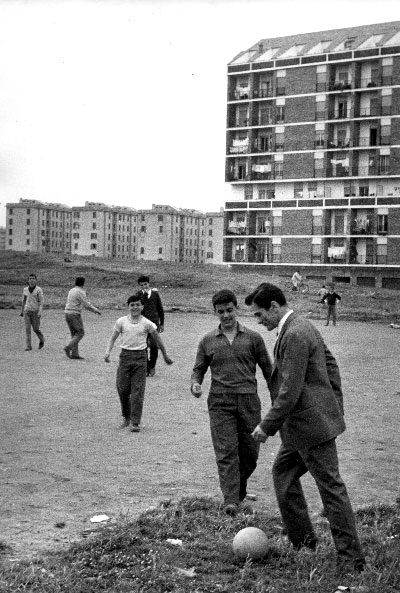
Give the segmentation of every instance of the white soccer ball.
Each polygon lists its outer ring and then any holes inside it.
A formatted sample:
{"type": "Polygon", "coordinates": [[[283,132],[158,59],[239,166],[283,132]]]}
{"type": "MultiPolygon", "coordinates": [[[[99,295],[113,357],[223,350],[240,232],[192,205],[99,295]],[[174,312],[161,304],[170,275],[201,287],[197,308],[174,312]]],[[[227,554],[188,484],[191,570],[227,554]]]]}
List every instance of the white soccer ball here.
{"type": "Polygon", "coordinates": [[[236,557],[240,559],[245,559],[249,558],[252,560],[258,560],[264,558],[268,552],[269,544],[268,539],[264,531],[255,527],[246,527],[238,532],[233,539],[233,550],[236,557]]]}

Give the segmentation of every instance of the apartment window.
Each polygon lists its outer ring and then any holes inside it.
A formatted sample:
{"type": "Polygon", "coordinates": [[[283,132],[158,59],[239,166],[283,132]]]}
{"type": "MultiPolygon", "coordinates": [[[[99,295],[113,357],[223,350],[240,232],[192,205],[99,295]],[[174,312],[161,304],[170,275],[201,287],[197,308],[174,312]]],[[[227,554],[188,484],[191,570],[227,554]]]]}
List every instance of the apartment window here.
{"type": "Polygon", "coordinates": [[[272,246],[272,262],[276,263],[280,263],[281,261],[281,244],[279,243],[273,243],[272,246]]]}
{"type": "Polygon", "coordinates": [[[303,183],[301,182],[295,182],[294,185],[294,197],[295,199],[304,197],[303,196],[303,183]]]}
{"type": "Polygon", "coordinates": [[[26,229],[26,235],[30,235],[30,229],[26,229]]]}
{"type": "Polygon", "coordinates": [[[143,255],[144,253],[144,247],[141,247],[140,250],[140,254],[143,255]]]}
{"type": "Polygon", "coordinates": [[[30,208],[27,208],[26,214],[29,215],[30,213],[30,208]]]}
{"type": "Polygon", "coordinates": [[[315,119],[318,120],[324,120],[325,118],[326,104],[326,99],[325,95],[321,95],[316,97],[315,110],[315,119]]]}
{"type": "Polygon", "coordinates": [[[277,105],[276,108],[276,122],[279,123],[284,122],[285,116],[285,106],[283,105],[277,105]]]}
{"type": "Polygon", "coordinates": [[[324,160],[323,156],[324,155],[316,154],[314,160],[314,176],[317,177],[323,177],[324,175],[324,160]]]}
{"type": "Polygon", "coordinates": [[[379,158],[379,174],[387,174],[389,173],[390,165],[390,159],[389,155],[380,155],[379,158]]]}
{"type": "Polygon", "coordinates": [[[213,218],[209,218],[209,222],[208,220],[210,226],[211,225],[213,224],[213,218]]]}
{"type": "Polygon", "coordinates": [[[9,235],[12,235],[13,233],[13,229],[9,229],[8,232],[9,235]]]}
{"type": "Polygon", "coordinates": [[[75,243],[74,245],[74,249],[77,250],[78,248],[78,243],[75,243]]]}
{"type": "Polygon", "coordinates": [[[45,230],[42,230],[41,232],[41,236],[45,236],[45,230]]]}
{"type": "Polygon", "coordinates": [[[384,58],[382,62],[382,85],[384,86],[392,84],[393,68],[393,58],[384,58]]]}
{"type": "Polygon", "coordinates": [[[275,179],[283,179],[283,162],[279,161],[281,162],[274,162],[274,175],[275,179]]]}
{"type": "Polygon", "coordinates": [[[282,224],[282,211],[278,210],[273,210],[272,225],[272,233],[273,235],[277,235],[281,234],[282,224]]]}
{"type": "Polygon", "coordinates": [[[276,128],[275,139],[275,151],[279,151],[284,149],[284,128],[278,127],[276,128]]]}
{"type": "Polygon", "coordinates": [[[383,145],[388,145],[390,144],[391,136],[391,120],[387,121],[382,119],[381,122],[381,135],[380,144],[383,145]]]}
{"type": "Polygon", "coordinates": [[[141,215],[141,221],[144,222],[145,220],[145,215],[141,215]]]}
{"type": "Polygon", "coordinates": [[[13,215],[13,210],[11,207],[9,210],[9,215],[13,215]]]}
{"type": "Polygon", "coordinates": [[[140,232],[143,233],[147,232],[146,231],[146,226],[141,226],[140,228],[140,232]]]}
{"type": "Polygon", "coordinates": [[[258,199],[261,200],[265,200],[266,198],[266,190],[264,189],[259,189],[258,192],[258,199]]]}
{"type": "Polygon", "coordinates": [[[384,89],[382,92],[381,105],[381,115],[385,116],[386,115],[390,115],[391,113],[392,100],[391,89],[388,90],[390,90],[390,94],[388,94],[384,93],[384,89]]]}
{"type": "Polygon", "coordinates": [[[316,210],[318,211],[313,211],[312,220],[312,232],[314,235],[318,235],[322,234],[322,211],[320,210],[316,210]]]}
{"type": "Polygon", "coordinates": [[[26,241],[26,245],[30,245],[30,239],[27,239],[26,241]]]}
{"type": "Polygon", "coordinates": [[[13,224],[13,219],[9,219],[9,226],[12,226],[13,224]]]}
{"type": "Polygon", "coordinates": [[[208,247],[211,248],[213,247],[213,242],[212,241],[208,241],[208,247]]]}
{"type": "Polygon", "coordinates": [[[377,241],[377,248],[376,263],[379,264],[386,264],[387,262],[387,239],[382,238],[378,238],[377,241]]]}
{"type": "Polygon", "coordinates": [[[316,198],[317,196],[317,182],[315,181],[311,182],[308,182],[307,187],[308,198],[316,198]]]}
{"type": "Polygon", "coordinates": [[[377,217],[377,233],[386,235],[388,231],[388,215],[386,214],[378,214],[377,217]]]}
{"type": "Polygon", "coordinates": [[[27,219],[26,221],[26,225],[30,225],[30,219],[27,219]]]}
{"type": "Polygon", "coordinates": [[[278,70],[277,72],[276,85],[276,95],[279,96],[285,95],[286,89],[286,71],[284,70],[278,70]]]}
{"type": "MultiPolygon", "coordinates": [[[[247,200],[252,200],[253,198],[253,186],[246,186],[244,189],[244,199],[247,200]]],[[[211,218],[210,220],[212,220],[211,218]]]]}
{"type": "Polygon", "coordinates": [[[76,218],[80,218],[80,212],[73,212],[73,217],[76,218]]]}
{"type": "Polygon", "coordinates": [[[359,189],[359,196],[364,197],[370,196],[369,195],[369,186],[366,182],[365,184],[360,184],[359,189]]]}
{"type": "Polygon", "coordinates": [[[275,199],[275,189],[269,189],[266,191],[267,197],[267,199],[271,200],[275,199]]]}
{"type": "Polygon", "coordinates": [[[97,213],[95,212],[93,212],[92,215],[93,218],[96,218],[97,217],[97,213]]]}
{"type": "Polygon", "coordinates": [[[163,232],[163,226],[159,226],[159,233],[162,234],[163,232]]]}
{"type": "Polygon", "coordinates": [[[158,249],[158,254],[162,254],[163,253],[163,249],[164,248],[160,247],[158,249]]]}
{"type": "Polygon", "coordinates": [[[313,243],[311,247],[311,263],[321,263],[321,256],[322,254],[321,243],[313,243]]]}
{"type": "Polygon", "coordinates": [[[356,196],[356,190],[355,186],[351,183],[345,183],[344,186],[344,197],[347,197],[356,196]]]}
{"type": "Polygon", "coordinates": [[[12,247],[12,239],[9,239],[8,243],[10,247],[11,245],[12,247]]]}
{"type": "Polygon", "coordinates": [[[315,148],[323,148],[325,145],[325,130],[316,130],[315,135],[315,148]]]}
{"type": "Polygon", "coordinates": [[[208,234],[210,236],[214,235],[213,234],[213,233],[212,229],[209,229],[208,234]]]}
{"type": "Polygon", "coordinates": [[[163,222],[163,215],[158,215],[158,222],[163,222]]]}
{"type": "Polygon", "coordinates": [[[94,223],[96,222],[92,223],[92,229],[95,230],[96,230],[97,226],[96,228],[96,223],[94,223]]]}
{"type": "Polygon", "coordinates": [[[73,233],[73,239],[79,239],[80,237],[79,238],[79,233],[73,233]]]}
{"type": "Polygon", "coordinates": [[[97,233],[91,233],[91,239],[97,239],[97,233]]]}
{"type": "Polygon", "coordinates": [[[91,250],[97,250],[97,243],[91,243],[91,247],[90,245],[91,250]]]}

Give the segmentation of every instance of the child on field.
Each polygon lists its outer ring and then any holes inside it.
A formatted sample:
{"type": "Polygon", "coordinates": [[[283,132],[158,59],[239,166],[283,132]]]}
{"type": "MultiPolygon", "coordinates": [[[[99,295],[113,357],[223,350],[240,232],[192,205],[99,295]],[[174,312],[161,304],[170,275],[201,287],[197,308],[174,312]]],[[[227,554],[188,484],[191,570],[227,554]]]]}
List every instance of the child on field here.
{"type": "Polygon", "coordinates": [[[328,307],[326,323],[324,324],[327,326],[329,325],[330,317],[332,316],[333,325],[336,326],[336,306],[337,302],[341,300],[341,297],[334,291],[334,287],[330,285],[328,292],[323,299],[323,302],[327,302],[328,307]]]}
{"type": "Polygon", "coordinates": [[[221,290],[212,297],[214,312],[220,322],[217,328],[205,335],[199,343],[195,364],[191,377],[191,392],[196,398],[201,396],[201,385],[208,368],[211,370],[211,385],[207,402],[209,414],[212,440],[215,453],[221,490],[224,498],[224,511],[229,515],[235,515],[238,511],[251,512],[250,507],[244,503],[247,492],[247,481],[256,468],[259,450],[259,444],[252,439],[251,434],[260,421],[261,415],[261,404],[257,392],[256,369],[259,366],[267,383],[271,374],[271,363],[263,340],[260,334],[244,326],[237,321],[237,299],[234,293],[229,290],[221,290]]]}
{"type": "Polygon", "coordinates": [[[156,324],[142,316],[143,305],[141,292],[129,297],[127,301],[128,309],[128,315],[117,320],[105,353],[105,362],[110,362],[110,354],[116,340],[121,335],[121,348],[119,364],[117,372],[117,390],[120,398],[123,420],[121,428],[131,425],[131,432],[139,432],[144,399],[147,369],[147,339],[149,335],[156,341],[167,365],[171,365],[173,361],[167,354],[165,347],[158,333],[156,324]]]}

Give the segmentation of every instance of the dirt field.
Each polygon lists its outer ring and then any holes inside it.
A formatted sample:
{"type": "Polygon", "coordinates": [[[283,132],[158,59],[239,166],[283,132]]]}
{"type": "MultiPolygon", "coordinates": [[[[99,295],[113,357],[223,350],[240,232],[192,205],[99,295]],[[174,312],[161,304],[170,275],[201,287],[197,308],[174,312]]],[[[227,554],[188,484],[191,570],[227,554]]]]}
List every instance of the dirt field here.
{"type": "MultiPolygon", "coordinates": [[[[86,333],[80,349],[86,361],[69,361],[62,350],[68,334],[62,310],[45,310],[41,326],[46,337],[45,349],[38,351],[35,336],[33,352],[25,352],[23,321],[16,310],[0,310],[0,323],[2,339],[0,355],[2,412],[0,469],[2,478],[1,525],[1,544],[11,546],[10,558],[20,558],[77,540],[94,527],[90,520],[93,515],[105,513],[114,521],[120,514],[133,516],[162,500],[190,495],[220,496],[213,451],[210,438],[205,396],[196,401],[190,394],[188,387],[198,339],[215,326],[216,319],[206,314],[167,314],[164,340],[175,364],[169,368],[160,360],[155,378],[148,379],[142,433],[135,434],[119,429],[120,411],[115,386],[115,375],[119,348],[114,348],[111,365],[103,363],[103,353],[114,322],[124,311],[107,311],[100,318],[88,312],[84,314],[86,333]]],[[[338,439],[342,472],[355,507],[378,501],[393,503],[398,495],[400,383],[399,356],[400,332],[383,325],[339,321],[338,327],[324,327],[322,321],[314,321],[339,361],[343,378],[348,431],[338,439]]],[[[259,465],[250,483],[250,491],[257,495],[256,507],[277,511],[270,476],[270,469],[280,438],[275,437],[262,447],[259,465]]],[[[315,486],[308,478],[305,482],[312,511],[318,511],[321,507],[315,486]]],[[[275,336],[259,328],[271,353],[275,336]]],[[[260,377],[260,393],[265,410],[270,399],[260,377]]],[[[244,321],[249,327],[258,328],[250,317],[244,321]]]]}

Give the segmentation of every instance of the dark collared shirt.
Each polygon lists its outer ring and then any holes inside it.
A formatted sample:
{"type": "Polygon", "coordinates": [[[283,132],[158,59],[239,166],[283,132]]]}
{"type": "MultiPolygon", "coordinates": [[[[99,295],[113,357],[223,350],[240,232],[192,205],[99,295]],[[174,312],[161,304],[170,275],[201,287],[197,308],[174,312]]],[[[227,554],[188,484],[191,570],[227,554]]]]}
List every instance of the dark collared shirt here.
{"type": "Polygon", "coordinates": [[[222,331],[220,326],[215,330],[205,335],[199,343],[196,359],[191,378],[191,382],[202,384],[204,376],[210,366],[211,372],[211,382],[210,393],[257,393],[256,368],[258,364],[266,380],[270,377],[272,365],[263,340],[260,334],[238,323],[238,331],[231,344],[222,331]]]}

